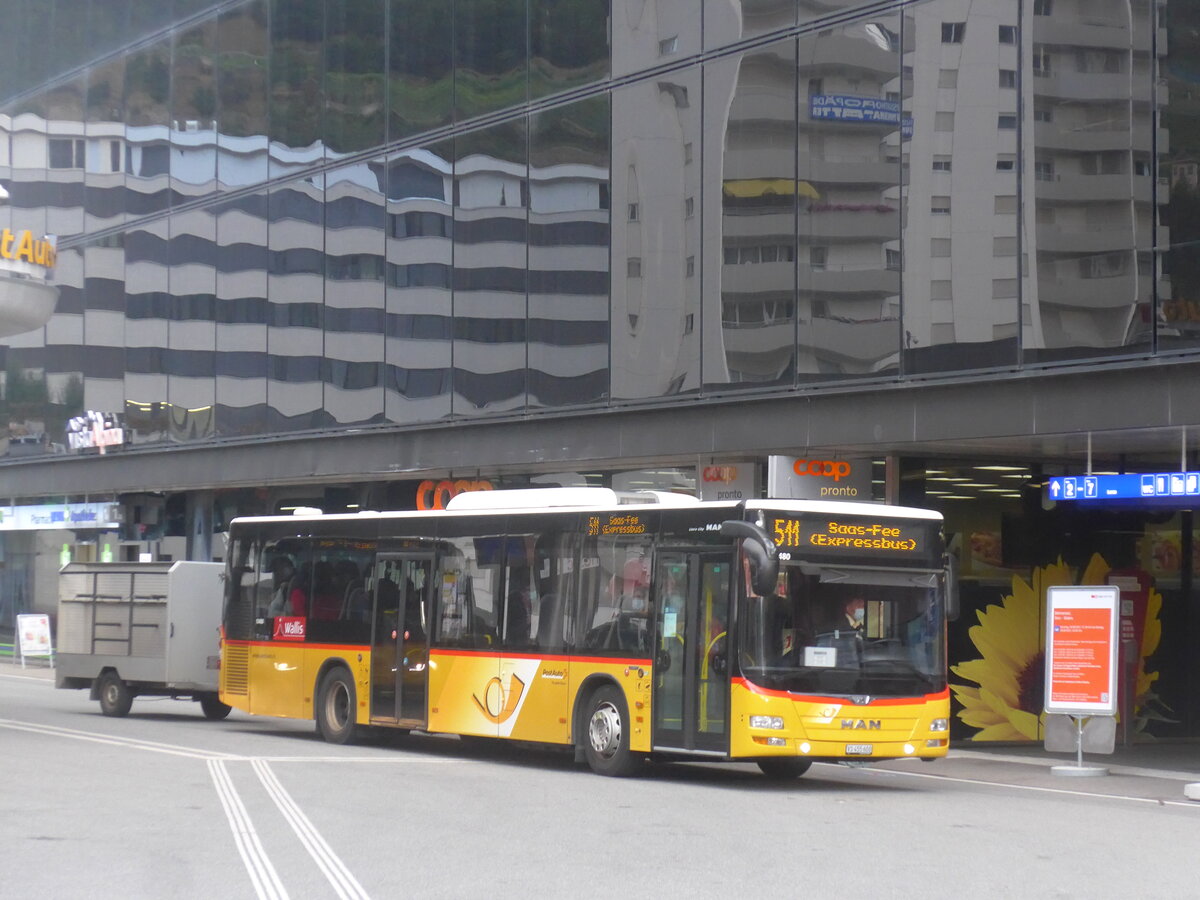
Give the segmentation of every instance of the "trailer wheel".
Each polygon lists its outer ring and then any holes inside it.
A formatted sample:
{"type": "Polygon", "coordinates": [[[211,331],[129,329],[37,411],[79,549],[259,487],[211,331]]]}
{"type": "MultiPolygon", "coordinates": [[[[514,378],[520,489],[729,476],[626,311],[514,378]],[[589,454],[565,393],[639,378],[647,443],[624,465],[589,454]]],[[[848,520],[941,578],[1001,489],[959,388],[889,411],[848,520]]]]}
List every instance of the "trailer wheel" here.
{"type": "Polygon", "coordinates": [[[97,688],[101,710],[104,715],[114,717],[124,717],[130,712],[133,696],[129,688],[116,672],[110,670],[100,677],[97,688]]]}
{"type": "Polygon", "coordinates": [[[341,667],[330,670],[321,680],[316,707],[317,728],[326,742],[337,744],[345,744],[350,742],[355,734],[356,695],[354,683],[348,671],[341,667]]]}
{"type": "Polygon", "coordinates": [[[220,701],[218,695],[210,693],[204,693],[197,696],[203,713],[206,719],[213,720],[221,720],[227,717],[231,711],[231,707],[220,701]]]}

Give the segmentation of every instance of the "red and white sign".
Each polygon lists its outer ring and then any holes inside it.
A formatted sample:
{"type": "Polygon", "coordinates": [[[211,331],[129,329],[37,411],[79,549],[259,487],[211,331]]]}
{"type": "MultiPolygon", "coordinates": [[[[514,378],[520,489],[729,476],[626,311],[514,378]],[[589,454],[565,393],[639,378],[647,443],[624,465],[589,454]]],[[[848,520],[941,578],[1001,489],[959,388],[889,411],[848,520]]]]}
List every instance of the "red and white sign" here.
{"type": "Polygon", "coordinates": [[[1046,639],[1046,693],[1045,708],[1047,713],[1073,715],[1115,715],[1117,710],[1118,607],[1119,591],[1115,586],[1078,586],[1048,588],[1046,639]]]}
{"type": "Polygon", "coordinates": [[[274,621],[274,640],[302,641],[305,639],[306,617],[277,616],[274,621]]]}

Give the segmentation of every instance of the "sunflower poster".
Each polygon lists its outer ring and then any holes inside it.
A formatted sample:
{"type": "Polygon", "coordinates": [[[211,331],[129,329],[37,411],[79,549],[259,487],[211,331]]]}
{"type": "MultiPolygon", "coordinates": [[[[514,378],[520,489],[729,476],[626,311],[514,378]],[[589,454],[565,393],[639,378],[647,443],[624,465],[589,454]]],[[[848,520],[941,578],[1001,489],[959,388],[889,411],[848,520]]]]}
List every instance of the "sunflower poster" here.
{"type": "MultiPolygon", "coordinates": [[[[960,680],[950,686],[959,707],[955,714],[962,724],[973,730],[971,741],[1039,741],[1043,738],[1045,661],[1044,648],[1044,618],[1048,587],[1114,583],[1130,579],[1127,573],[1115,573],[1100,554],[1094,554],[1082,572],[1076,572],[1060,559],[1054,564],[1035,568],[1029,581],[1016,574],[1012,577],[1010,594],[976,612],[977,622],[967,633],[979,657],[951,666],[951,673],[960,680]]],[[[1162,596],[1146,578],[1143,602],[1135,604],[1133,630],[1139,653],[1134,699],[1135,732],[1143,729],[1149,720],[1157,717],[1158,700],[1152,689],[1159,673],[1147,671],[1147,660],[1157,650],[1161,634],[1162,596]]]]}

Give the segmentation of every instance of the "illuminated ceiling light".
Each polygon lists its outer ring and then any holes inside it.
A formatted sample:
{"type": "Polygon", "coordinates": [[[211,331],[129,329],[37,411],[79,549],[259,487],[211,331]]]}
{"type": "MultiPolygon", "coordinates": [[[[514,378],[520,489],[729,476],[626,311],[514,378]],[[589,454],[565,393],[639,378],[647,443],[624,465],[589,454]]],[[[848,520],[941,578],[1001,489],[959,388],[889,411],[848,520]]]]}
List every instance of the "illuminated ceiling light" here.
{"type": "Polygon", "coordinates": [[[995,465],[984,465],[973,467],[979,470],[986,471],[1015,472],[1019,472],[1028,471],[1027,467],[1021,466],[995,465]]]}

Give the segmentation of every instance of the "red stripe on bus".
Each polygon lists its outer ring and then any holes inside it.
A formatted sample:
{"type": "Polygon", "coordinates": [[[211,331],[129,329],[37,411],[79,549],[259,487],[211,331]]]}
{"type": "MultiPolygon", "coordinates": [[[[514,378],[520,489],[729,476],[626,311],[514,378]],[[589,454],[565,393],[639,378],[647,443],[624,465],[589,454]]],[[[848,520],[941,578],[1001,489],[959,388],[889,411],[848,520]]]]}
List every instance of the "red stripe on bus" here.
{"type": "MultiPolygon", "coordinates": [[[[801,699],[807,702],[820,702],[841,705],[846,705],[848,700],[844,697],[831,697],[815,694],[809,694],[764,688],[750,682],[744,678],[739,677],[731,679],[732,683],[744,687],[753,693],[765,696],[785,698],[794,700],[801,699]]],[[[922,702],[930,702],[949,698],[949,687],[939,692],[920,696],[901,698],[888,698],[872,699],[868,706],[880,706],[903,705],[922,702]]]]}

